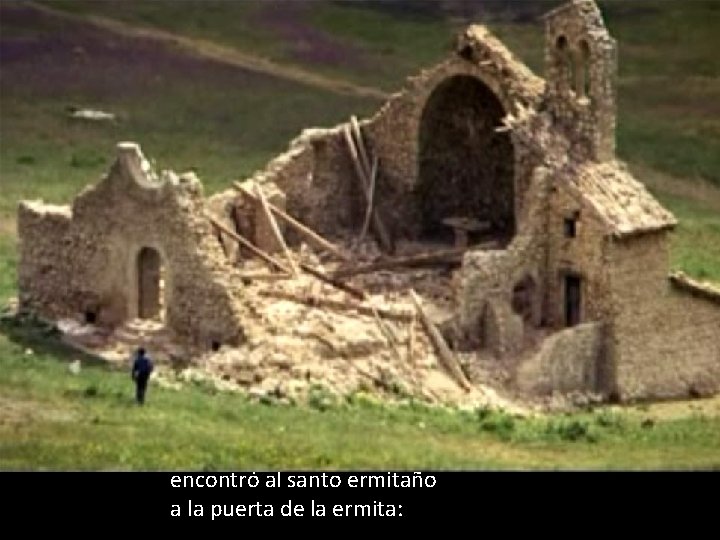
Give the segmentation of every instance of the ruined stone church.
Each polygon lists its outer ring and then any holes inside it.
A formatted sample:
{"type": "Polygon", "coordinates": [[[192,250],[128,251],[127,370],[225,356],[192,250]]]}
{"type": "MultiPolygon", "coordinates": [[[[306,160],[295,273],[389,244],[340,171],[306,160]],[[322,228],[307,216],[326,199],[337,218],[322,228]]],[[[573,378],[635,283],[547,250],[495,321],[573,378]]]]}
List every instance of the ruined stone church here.
{"type": "MultiPolygon", "coordinates": [[[[261,185],[275,205],[316,233],[339,243],[357,233],[371,212],[373,233],[391,257],[407,243],[464,247],[464,252],[445,289],[451,308],[437,324],[456,353],[479,355],[508,367],[516,390],[529,395],[559,392],[594,392],[608,399],[631,400],[708,395],[720,389],[720,291],[669,270],[669,236],[677,222],[615,156],[617,46],[593,0],[574,0],[545,14],[545,78],[537,77],[483,26],[472,26],[460,33],[446,59],[413,77],[372,116],[357,123],[374,173],[371,197],[356,183],[358,157],[348,150],[348,123],[329,129],[308,129],[290,144],[290,148],[247,181],[261,185]]],[[[235,277],[238,256],[227,258],[237,234],[271,254],[283,253],[258,206],[235,189],[205,199],[198,179],[166,172],[157,177],[134,144],[120,144],[116,161],[103,181],[88,188],[67,208],[26,201],[19,206],[20,261],[19,284],[21,308],[53,318],[76,317],[112,327],[132,318],[154,316],[162,299],[165,325],[178,337],[205,346],[242,346],[252,311],[243,307],[243,280],[235,277]],[[211,208],[231,232],[225,234],[206,218],[211,208]]],[[[296,232],[282,229],[290,250],[302,241],[296,232]]]]}

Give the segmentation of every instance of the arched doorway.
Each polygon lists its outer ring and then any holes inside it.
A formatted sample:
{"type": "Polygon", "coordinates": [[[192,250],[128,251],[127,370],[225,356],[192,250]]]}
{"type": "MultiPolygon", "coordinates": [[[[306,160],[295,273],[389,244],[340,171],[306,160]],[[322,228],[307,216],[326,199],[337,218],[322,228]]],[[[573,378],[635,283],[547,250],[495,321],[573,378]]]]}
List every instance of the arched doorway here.
{"type": "Polygon", "coordinates": [[[422,115],[419,133],[419,178],[417,192],[422,221],[421,234],[425,239],[448,240],[453,239],[453,231],[447,224],[448,218],[474,221],[477,226],[476,240],[495,239],[505,246],[515,234],[514,195],[514,152],[512,142],[507,131],[496,132],[506,112],[496,95],[480,80],[472,76],[459,75],[447,79],[439,84],[428,99],[422,115]]]}
{"type": "Polygon", "coordinates": [[[148,247],[143,247],[139,252],[137,258],[138,293],[138,317],[142,319],[162,319],[163,315],[163,274],[162,259],[160,253],[155,249],[148,247]]]}

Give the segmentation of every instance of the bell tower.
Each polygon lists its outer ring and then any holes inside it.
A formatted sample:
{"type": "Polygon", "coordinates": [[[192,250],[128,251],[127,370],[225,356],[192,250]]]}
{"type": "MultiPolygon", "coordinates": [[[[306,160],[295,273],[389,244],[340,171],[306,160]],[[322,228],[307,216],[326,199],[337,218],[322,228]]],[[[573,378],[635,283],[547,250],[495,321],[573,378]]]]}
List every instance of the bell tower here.
{"type": "Polygon", "coordinates": [[[548,106],[556,122],[566,130],[579,145],[576,150],[585,154],[587,158],[597,161],[605,161],[613,159],[615,155],[617,48],[615,41],[608,32],[599,9],[593,0],[572,0],[567,3],[545,14],[545,64],[548,106]]]}

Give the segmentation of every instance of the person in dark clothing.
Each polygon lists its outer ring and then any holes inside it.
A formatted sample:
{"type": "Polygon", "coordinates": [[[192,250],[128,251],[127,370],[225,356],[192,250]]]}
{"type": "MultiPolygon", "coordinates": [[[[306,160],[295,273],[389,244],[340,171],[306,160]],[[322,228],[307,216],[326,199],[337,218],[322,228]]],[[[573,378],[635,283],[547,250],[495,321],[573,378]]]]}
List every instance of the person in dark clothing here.
{"type": "Polygon", "coordinates": [[[148,381],[153,370],[153,364],[150,358],[147,356],[144,348],[138,348],[132,368],[132,378],[135,382],[136,386],[136,400],[139,405],[143,405],[145,400],[145,395],[148,381]]]}

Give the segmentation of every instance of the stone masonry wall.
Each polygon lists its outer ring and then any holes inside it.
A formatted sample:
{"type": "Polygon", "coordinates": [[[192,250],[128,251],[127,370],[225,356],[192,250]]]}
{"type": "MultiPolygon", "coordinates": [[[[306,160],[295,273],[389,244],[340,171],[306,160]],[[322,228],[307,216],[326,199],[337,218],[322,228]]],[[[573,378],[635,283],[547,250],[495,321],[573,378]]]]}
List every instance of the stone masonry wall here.
{"type": "MultiPolygon", "coordinates": [[[[254,174],[250,179],[261,184],[273,183],[285,193],[287,211],[296,218],[312,227],[321,234],[332,236],[343,230],[361,227],[363,211],[362,200],[353,168],[342,133],[342,125],[331,129],[307,129],[291,142],[289,150],[271,161],[265,169],[254,174]]],[[[292,244],[296,239],[292,230],[288,230],[288,241],[292,244]]],[[[382,196],[378,187],[377,196],[382,196]]]]}
{"type": "MultiPolygon", "coordinates": [[[[70,207],[45,205],[40,202],[20,202],[18,211],[19,251],[18,283],[20,306],[30,308],[50,318],[61,318],[69,315],[68,306],[81,304],[79,297],[85,296],[92,302],[93,295],[91,291],[83,291],[80,284],[74,280],[74,272],[68,270],[74,265],[71,239],[69,233],[72,216],[70,207]]],[[[82,312],[80,307],[77,311],[82,312]]]]}
{"type": "MultiPolygon", "coordinates": [[[[581,322],[606,320],[610,313],[609,301],[608,252],[605,226],[590,206],[586,204],[582,196],[571,188],[571,179],[557,183],[550,197],[547,228],[548,254],[545,292],[545,324],[551,327],[560,328],[564,326],[564,279],[566,275],[573,274],[581,277],[581,322]],[[575,237],[567,237],[565,219],[575,220],[575,237]]],[[[570,171],[565,171],[565,175],[572,175],[570,171]]]]}
{"type": "Polygon", "coordinates": [[[709,394],[720,390],[720,303],[672,285],[668,278],[668,233],[660,232],[626,239],[613,244],[611,254],[612,301],[614,312],[612,343],[616,388],[619,397],[623,400],[682,397],[709,394]]]}
{"type": "Polygon", "coordinates": [[[548,103],[552,114],[574,142],[573,151],[579,158],[605,161],[613,158],[615,153],[617,50],[616,42],[608,33],[596,4],[590,0],[575,0],[546,15],[545,57],[548,103]]]}
{"type": "Polygon", "coordinates": [[[564,329],[548,337],[543,343],[539,352],[530,359],[522,363],[516,372],[515,381],[519,389],[532,394],[547,395],[554,393],[591,392],[597,388],[598,367],[603,357],[604,335],[602,323],[586,323],[570,328],[564,329]]]}
{"type": "MultiPolygon", "coordinates": [[[[548,195],[551,184],[551,174],[546,168],[538,168],[533,176],[528,193],[529,203],[520,217],[518,233],[506,250],[471,250],[465,255],[460,274],[458,297],[458,325],[467,347],[489,345],[497,352],[517,350],[516,340],[521,337],[515,332],[507,332],[507,342],[498,342],[503,334],[491,331],[492,343],[481,343],[488,335],[483,327],[489,301],[493,303],[493,318],[504,311],[497,308],[498,301],[510,308],[513,286],[529,276],[537,286],[536,301],[540,301],[544,295],[543,287],[546,252],[545,231],[548,195]]],[[[504,327],[508,329],[517,328],[513,320],[507,320],[504,327]]],[[[541,321],[535,319],[534,324],[539,325],[541,321]]]]}
{"type": "Polygon", "coordinates": [[[144,246],[159,251],[166,272],[165,297],[167,326],[181,339],[208,346],[213,341],[232,344],[243,340],[240,315],[230,293],[235,282],[210,224],[203,214],[204,206],[201,183],[194,177],[177,177],[172,172],[156,178],[136,145],[122,142],[118,147],[118,157],[107,176],[98,184],[87,188],[76,198],[71,210],[55,211],[37,203],[21,204],[19,217],[20,253],[20,298],[22,307],[50,317],[82,317],[88,311],[95,313],[100,324],[112,326],[138,315],[138,254],[144,246]]]}

